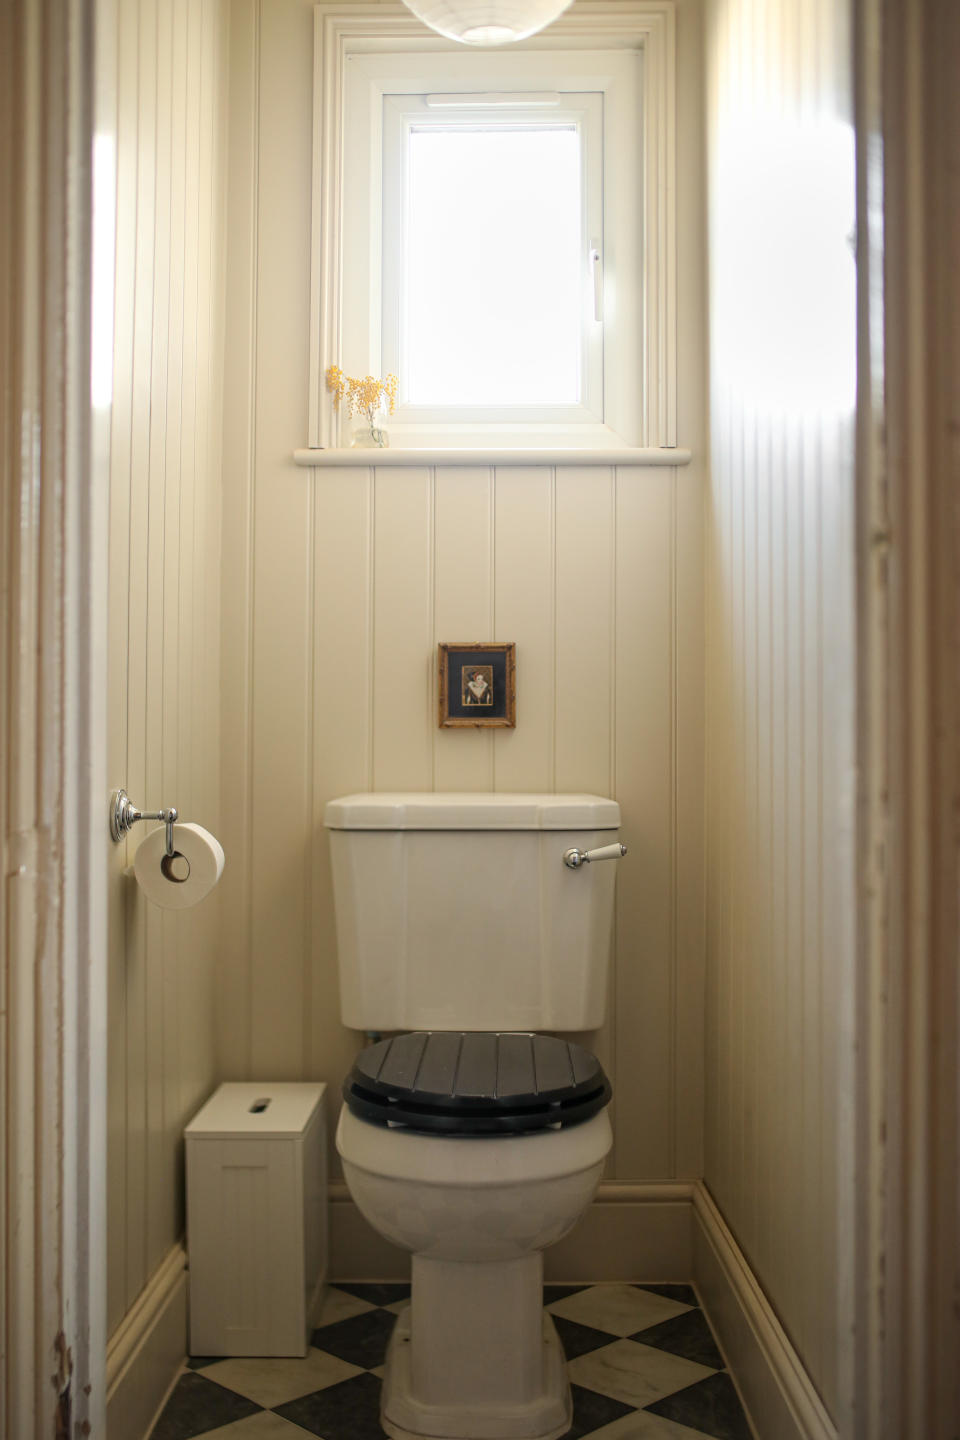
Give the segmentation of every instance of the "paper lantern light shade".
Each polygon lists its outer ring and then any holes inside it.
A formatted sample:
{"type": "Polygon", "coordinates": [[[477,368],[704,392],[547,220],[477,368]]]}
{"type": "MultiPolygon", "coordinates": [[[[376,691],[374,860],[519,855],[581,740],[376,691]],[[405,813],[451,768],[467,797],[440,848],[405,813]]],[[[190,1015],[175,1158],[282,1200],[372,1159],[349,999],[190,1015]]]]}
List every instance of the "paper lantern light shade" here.
{"type": "Polygon", "coordinates": [[[420,20],[441,35],[473,46],[494,46],[518,41],[543,29],[567,9],[572,0],[404,0],[408,7],[420,20]]]}

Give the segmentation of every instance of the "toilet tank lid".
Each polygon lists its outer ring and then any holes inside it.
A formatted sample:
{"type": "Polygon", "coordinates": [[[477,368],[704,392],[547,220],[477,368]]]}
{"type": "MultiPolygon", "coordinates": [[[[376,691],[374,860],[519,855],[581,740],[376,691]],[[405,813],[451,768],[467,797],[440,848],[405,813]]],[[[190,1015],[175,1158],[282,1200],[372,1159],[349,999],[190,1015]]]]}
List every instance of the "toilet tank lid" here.
{"type": "Polygon", "coordinates": [[[620,824],[620,809],[616,800],[589,794],[503,793],[386,792],[349,795],[330,800],[325,808],[324,825],[335,830],[544,830],[556,831],[617,829],[620,824]]]}

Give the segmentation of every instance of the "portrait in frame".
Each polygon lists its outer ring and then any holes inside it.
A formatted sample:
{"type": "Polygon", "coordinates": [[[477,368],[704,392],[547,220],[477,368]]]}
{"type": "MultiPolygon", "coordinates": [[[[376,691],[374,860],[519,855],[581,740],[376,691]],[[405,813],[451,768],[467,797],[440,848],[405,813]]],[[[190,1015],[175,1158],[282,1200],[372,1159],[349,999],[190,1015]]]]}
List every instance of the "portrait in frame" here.
{"type": "Polygon", "coordinates": [[[515,727],[516,705],[515,643],[441,642],[438,647],[439,685],[439,726],[445,728],[515,727]]]}

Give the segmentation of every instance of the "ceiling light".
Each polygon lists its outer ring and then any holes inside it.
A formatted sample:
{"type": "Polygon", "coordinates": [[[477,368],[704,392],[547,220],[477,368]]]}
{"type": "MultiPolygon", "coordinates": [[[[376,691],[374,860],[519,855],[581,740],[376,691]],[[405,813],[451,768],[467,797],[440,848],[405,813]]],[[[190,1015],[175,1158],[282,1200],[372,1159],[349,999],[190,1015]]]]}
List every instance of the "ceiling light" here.
{"type": "Polygon", "coordinates": [[[476,46],[495,46],[518,41],[543,29],[567,9],[572,0],[405,0],[409,8],[421,21],[440,34],[463,43],[476,46]]]}

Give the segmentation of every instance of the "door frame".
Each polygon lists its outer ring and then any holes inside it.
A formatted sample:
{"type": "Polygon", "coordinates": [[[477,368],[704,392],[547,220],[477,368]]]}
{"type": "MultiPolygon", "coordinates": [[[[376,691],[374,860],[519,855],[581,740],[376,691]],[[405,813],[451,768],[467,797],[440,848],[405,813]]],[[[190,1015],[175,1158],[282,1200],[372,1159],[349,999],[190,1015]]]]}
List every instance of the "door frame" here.
{"type": "Polygon", "coordinates": [[[858,446],[859,940],[850,1011],[849,1119],[841,1162],[842,1345],[839,1434],[852,1440],[952,1440],[960,1428],[960,1233],[960,896],[960,272],[960,173],[954,156],[960,125],[960,8],[937,0],[858,0],[855,18],[858,156],[859,351],[858,446]]]}
{"type": "Polygon", "coordinates": [[[105,763],[107,491],[102,422],[90,406],[91,188],[95,58],[95,0],[7,0],[0,15],[0,209],[10,220],[0,241],[0,538],[4,604],[0,627],[0,800],[4,877],[0,905],[2,1104],[0,1108],[0,1358],[0,1437],[104,1436],[105,1291],[106,809],[105,763]]]}

